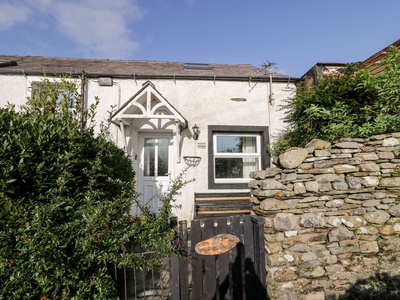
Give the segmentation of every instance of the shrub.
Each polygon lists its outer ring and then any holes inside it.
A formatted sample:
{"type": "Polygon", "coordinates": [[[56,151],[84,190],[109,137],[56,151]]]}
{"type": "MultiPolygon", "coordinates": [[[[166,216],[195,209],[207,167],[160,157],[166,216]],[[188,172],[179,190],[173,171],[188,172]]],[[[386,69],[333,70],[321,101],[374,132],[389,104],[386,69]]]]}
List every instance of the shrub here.
{"type": "Polygon", "coordinates": [[[290,147],[302,147],[307,140],[318,139],[335,141],[347,137],[358,137],[400,131],[400,52],[398,48],[392,46],[386,54],[386,58],[378,63],[386,70],[375,77],[369,70],[359,68],[353,65],[349,65],[346,72],[340,76],[330,76],[321,80],[319,84],[313,88],[302,86],[298,87],[296,95],[286,103],[283,107],[288,113],[284,119],[288,126],[287,132],[283,136],[273,147],[278,153],[286,150],[290,147]]]}
{"type": "Polygon", "coordinates": [[[156,214],[143,207],[144,221],[131,217],[127,211],[137,197],[134,187],[134,174],[130,160],[121,149],[108,140],[107,126],[101,126],[100,134],[95,134],[93,122],[96,104],[83,111],[83,100],[79,89],[80,81],[61,76],[56,85],[45,79],[27,104],[18,109],[12,106],[0,109],[0,208],[0,299],[44,299],[48,298],[89,299],[93,298],[108,299],[115,297],[114,283],[107,269],[108,264],[115,263],[120,266],[136,266],[155,262],[172,251],[168,226],[173,198],[184,183],[181,178],[172,184],[172,189],[164,200],[164,206],[160,214],[156,214]],[[144,251],[155,250],[160,256],[153,256],[154,261],[145,261],[141,255],[130,251],[133,247],[139,247],[144,251]]]}

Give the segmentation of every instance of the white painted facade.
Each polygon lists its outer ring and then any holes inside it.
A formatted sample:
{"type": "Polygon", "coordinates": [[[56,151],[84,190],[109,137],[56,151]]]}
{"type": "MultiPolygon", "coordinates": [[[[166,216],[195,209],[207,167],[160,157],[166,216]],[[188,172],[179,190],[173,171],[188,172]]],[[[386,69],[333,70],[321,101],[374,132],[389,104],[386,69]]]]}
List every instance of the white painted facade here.
{"type": "MultiPolygon", "coordinates": [[[[170,179],[178,175],[183,169],[188,168],[184,176],[186,180],[195,179],[183,188],[176,202],[181,208],[175,210],[174,214],[180,219],[192,219],[194,215],[194,193],[247,192],[249,188],[210,188],[209,181],[210,148],[209,126],[244,127],[242,128],[267,127],[270,144],[285,126],[282,120],[283,112],[279,106],[295,93],[295,81],[273,80],[272,84],[267,77],[262,80],[245,80],[201,78],[187,79],[161,78],[121,78],[109,76],[112,80],[112,86],[99,86],[99,76],[88,76],[86,88],[86,101],[89,106],[97,95],[100,99],[96,117],[98,121],[106,119],[112,107],[116,109],[111,127],[113,139],[120,147],[124,147],[132,159],[132,163],[136,173],[137,189],[142,191],[151,178],[142,176],[145,170],[143,146],[144,140],[154,142],[156,138],[170,138],[168,155],[169,161],[168,171],[152,179],[164,185],[164,190],[170,179]],[[184,156],[198,156],[201,160],[197,166],[188,167],[184,160],[184,156]],[[148,98],[153,104],[158,103],[159,110],[152,111],[146,105],[148,98]],[[192,127],[196,124],[200,131],[197,141],[193,139],[192,127]],[[272,85],[273,102],[269,102],[272,85]]],[[[41,81],[42,76],[21,73],[17,74],[8,74],[0,73],[0,105],[4,106],[8,102],[18,105],[23,103],[30,94],[30,86],[35,82],[41,81]]],[[[160,147],[159,153],[165,153],[165,149],[160,147]]],[[[265,156],[266,149],[261,149],[265,156]]]]}

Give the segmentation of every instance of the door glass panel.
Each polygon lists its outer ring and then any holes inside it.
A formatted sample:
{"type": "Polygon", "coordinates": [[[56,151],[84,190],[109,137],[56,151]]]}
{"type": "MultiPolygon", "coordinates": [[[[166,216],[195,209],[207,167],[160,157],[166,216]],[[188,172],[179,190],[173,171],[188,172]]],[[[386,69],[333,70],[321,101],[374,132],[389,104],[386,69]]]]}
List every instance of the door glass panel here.
{"type": "Polygon", "coordinates": [[[169,146],[169,139],[167,138],[162,138],[158,139],[158,176],[167,176],[169,171],[168,168],[168,160],[169,152],[168,154],[169,146]]]}
{"type": "Polygon", "coordinates": [[[156,139],[152,138],[145,138],[144,141],[144,176],[155,176],[155,151],[156,139]]]}

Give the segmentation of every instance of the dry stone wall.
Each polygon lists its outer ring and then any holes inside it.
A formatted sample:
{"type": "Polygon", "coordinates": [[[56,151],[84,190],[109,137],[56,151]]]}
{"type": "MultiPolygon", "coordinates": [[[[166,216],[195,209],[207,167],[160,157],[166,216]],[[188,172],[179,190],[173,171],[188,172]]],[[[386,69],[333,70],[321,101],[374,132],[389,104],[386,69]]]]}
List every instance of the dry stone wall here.
{"type": "Polygon", "coordinates": [[[352,294],[385,295],[393,299],[400,299],[400,286],[389,285],[380,278],[399,278],[400,266],[400,133],[396,133],[365,138],[355,138],[332,144],[316,139],[303,148],[291,149],[274,161],[276,167],[251,173],[253,180],[249,183],[255,213],[265,218],[265,246],[269,256],[267,263],[267,288],[271,299],[304,299],[309,300],[332,299],[347,299],[352,294]]]}

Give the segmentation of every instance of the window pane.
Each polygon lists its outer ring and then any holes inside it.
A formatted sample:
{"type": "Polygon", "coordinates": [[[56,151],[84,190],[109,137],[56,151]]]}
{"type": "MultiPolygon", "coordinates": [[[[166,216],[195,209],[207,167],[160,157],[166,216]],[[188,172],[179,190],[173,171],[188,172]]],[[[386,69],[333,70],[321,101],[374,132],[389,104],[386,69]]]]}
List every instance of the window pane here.
{"type": "Polygon", "coordinates": [[[259,169],[258,158],[215,158],[215,178],[223,179],[224,178],[249,178],[249,173],[259,169]]]}
{"type": "Polygon", "coordinates": [[[144,153],[144,176],[155,176],[155,167],[154,163],[155,153],[155,139],[153,138],[145,138],[144,153]]]}
{"type": "Polygon", "coordinates": [[[167,176],[169,171],[168,168],[168,157],[169,143],[169,139],[165,138],[162,138],[158,139],[159,144],[158,145],[158,176],[167,176]]]}
{"type": "Polygon", "coordinates": [[[256,145],[256,137],[254,136],[249,137],[239,136],[217,136],[217,153],[255,153],[257,152],[256,145]]]}

